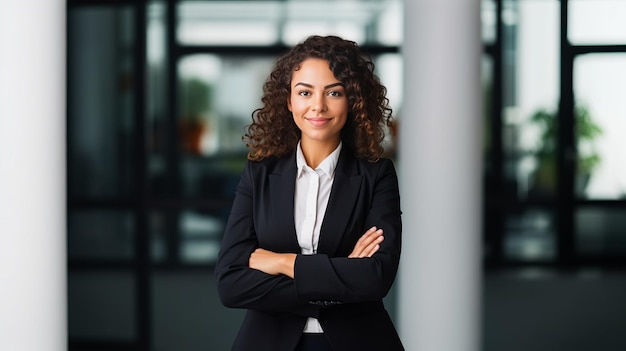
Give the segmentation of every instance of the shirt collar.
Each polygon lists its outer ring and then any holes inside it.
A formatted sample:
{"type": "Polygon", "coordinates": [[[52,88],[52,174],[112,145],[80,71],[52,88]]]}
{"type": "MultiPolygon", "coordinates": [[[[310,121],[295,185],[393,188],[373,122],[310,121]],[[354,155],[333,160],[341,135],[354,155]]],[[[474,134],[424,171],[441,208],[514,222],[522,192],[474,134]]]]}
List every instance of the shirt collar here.
{"type": "MultiPolygon", "coordinates": [[[[316,170],[320,170],[326,174],[330,178],[334,177],[334,172],[337,164],[342,147],[342,143],[341,140],[336,149],[323,160],[319,165],[316,170]]],[[[299,178],[306,168],[311,169],[307,164],[302,151],[300,142],[298,142],[296,152],[297,177],[299,178]]]]}

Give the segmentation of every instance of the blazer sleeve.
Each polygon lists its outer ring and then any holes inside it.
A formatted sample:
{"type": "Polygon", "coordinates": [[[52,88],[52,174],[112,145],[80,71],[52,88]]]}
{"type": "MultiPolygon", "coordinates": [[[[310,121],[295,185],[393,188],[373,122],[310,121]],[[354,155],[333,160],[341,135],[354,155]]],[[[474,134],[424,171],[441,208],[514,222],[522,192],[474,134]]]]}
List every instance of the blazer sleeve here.
{"type": "Polygon", "coordinates": [[[383,229],[384,240],[380,248],[372,257],[364,258],[330,257],[326,254],[306,255],[297,255],[294,270],[294,277],[297,293],[301,298],[313,301],[325,301],[349,303],[380,300],[387,294],[393,283],[399,263],[401,248],[401,235],[402,229],[401,218],[400,199],[396,172],[392,162],[385,158],[379,162],[370,185],[372,192],[371,202],[365,215],[364,227],[369,228],[373,226],[383,229]]]}
{"type": "Polygon", "coordinates": [[[282,275],[270,275],[255,269],[249,268],[249,258],[252,252],[259,246],[254,226],[253,211],[253,177],[249,161],[243,172],[237,188],[231,212],[226,227],[216,265],[215,272],[219,297],[226,307],[249,309],[272,312],[286,312],[308,317],[317,317],[319,313],[319,308],[298,297],[293,279],[282,275]]]}

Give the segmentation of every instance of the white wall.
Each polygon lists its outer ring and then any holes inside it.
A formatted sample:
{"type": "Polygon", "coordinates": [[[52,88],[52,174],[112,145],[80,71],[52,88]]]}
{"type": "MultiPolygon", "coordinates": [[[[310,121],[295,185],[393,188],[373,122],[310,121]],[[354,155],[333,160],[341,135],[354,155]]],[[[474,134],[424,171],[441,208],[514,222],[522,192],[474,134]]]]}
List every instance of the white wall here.
{"type": "Polygon", "coordinates": [[[65,147],[65,0],[32,0],[3,2],[0,17],[0,138],[0,350],[39,351],[43,350],[58,351],[67,349],[66,334],[66,287],[65,147]]]}

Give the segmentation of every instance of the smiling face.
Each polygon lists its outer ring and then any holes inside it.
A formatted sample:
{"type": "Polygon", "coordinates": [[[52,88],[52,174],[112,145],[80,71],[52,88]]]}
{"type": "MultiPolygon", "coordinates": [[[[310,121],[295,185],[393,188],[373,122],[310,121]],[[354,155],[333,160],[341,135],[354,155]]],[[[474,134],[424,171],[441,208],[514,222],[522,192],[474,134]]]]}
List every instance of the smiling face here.
{"type": "Polygon", "coordinates": [[[323,59],[309,58],[302,62],[298,70],[293,72],[291,82],[291,91],[288,103],[288,109],[292,112],[294,121],[301,132],[301,142],[303,146],[316,144],[328,148],[334,149],[340,142],[341,131],[347,121],[348,111],[348,100],[343,84],[336,79],[329,67],[329,62],[323,59]]]}

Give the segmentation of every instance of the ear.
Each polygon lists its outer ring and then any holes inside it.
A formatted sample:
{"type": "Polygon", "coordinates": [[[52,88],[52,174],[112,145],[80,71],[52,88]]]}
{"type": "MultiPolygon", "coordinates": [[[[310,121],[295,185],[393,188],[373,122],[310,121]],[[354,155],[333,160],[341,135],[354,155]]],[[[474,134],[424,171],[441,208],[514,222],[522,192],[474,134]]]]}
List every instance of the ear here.
{"type": "Polygon", "coordinates": [[[291,100],[290,102],[290,97],[288,97],[287,100],[287,106],[289,111],[292,112],[293,112],[292,109],[291,100]]]}

